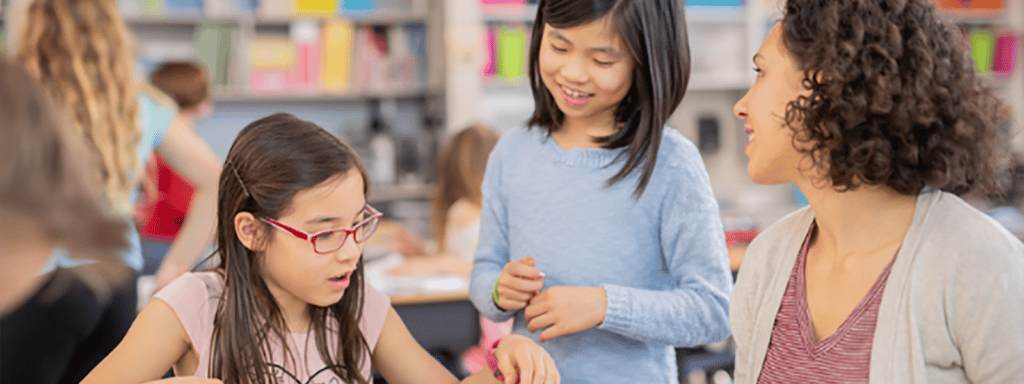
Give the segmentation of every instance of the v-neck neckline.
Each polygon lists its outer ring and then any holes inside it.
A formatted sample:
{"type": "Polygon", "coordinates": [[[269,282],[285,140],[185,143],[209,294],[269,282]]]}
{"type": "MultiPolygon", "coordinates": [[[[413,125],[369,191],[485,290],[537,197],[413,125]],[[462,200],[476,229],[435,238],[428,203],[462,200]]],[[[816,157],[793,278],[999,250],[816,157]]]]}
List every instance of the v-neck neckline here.
{"type": "Polygon", "coordinates": [[[806,264],[810,241],[816,229],[816,222],[812,221],[796,261],[796,283],[795,292],[798,329],[804,345],[812,356],[817,356],[828,351],[841,341],[850,331],[853,326],[863,318],[863,313],[867,311],[873,299],[882,294],[884,287],[893,265],[899,253],[899,248],[889,262],[876,279],[869,291],[861,299],[857,305],[843,321],[837,329],[823,339],[816,341],[814,337],[814,330],[810,315],[806,289],[806,264]]]}

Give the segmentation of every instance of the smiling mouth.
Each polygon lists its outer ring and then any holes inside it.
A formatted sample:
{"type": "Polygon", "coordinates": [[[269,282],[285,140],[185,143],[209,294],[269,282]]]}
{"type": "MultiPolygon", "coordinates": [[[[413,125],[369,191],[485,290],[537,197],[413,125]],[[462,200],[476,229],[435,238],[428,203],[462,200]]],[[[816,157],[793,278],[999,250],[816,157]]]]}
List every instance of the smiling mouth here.
{"type": "Polygon", "coordinates": [[[562,95],[570,105],[581,105],[587,102],[594,94],[585,92],[578,90],[559,84],[559,89],[562,95]]]}

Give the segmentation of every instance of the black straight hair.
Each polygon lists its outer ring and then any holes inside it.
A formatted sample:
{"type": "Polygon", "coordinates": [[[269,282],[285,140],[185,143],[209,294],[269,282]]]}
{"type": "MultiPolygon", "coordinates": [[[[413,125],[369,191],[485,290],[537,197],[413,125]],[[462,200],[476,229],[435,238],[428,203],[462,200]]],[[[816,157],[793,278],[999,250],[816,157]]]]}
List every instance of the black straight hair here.
{"type": "Polygon", "coordinates": [[[665,123],[681,102],[687,88],[690,72],[690,55],[684,13],[679,0],[540,0],[532,32],[529,56],[530,84],[536,108],[527,123],[528,127],[540,126],[550,134],[561,128],[565,115],[558,107],[552,94],[543,84],[539,74],[539,55],[545,24],[557,28],[570,28],[590,23],[610,15],[614,27],[634,62],[631,88],[615,110],[615,121],[622,125],[619,130],[609,136],[594,138],[605,149],[628,147],[612,163],[625,159],[622,169],[607,182],[609,186],[624,179],[637,169],[643,167],[634,194],[637,198],[644,192],[653,173],[665,123]]]}

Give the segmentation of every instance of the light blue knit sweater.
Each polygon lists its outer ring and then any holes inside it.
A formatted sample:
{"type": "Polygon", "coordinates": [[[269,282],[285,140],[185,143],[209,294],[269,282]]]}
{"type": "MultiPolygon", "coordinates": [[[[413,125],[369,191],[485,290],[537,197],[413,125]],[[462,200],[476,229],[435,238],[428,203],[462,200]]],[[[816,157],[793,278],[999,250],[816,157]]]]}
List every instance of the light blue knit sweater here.
{"type": "Polygon", "coordinates": [[[721,221],[702,160],[694,145],[673,129],[665,127],[654,173],[644,194],[637,200],[632,196],[640,171],[607,188],[608,179],[621,169],[622,162],[612,162],[624,149],[562,149],[541,129],[520,129],[505,133],[490,157],[484,182],[480,241],[472,272],[470,293],[473,303],[484,316],[497,322],[515,317],[513,332],[536,338],[540,332],[530,334],[521,311],[505,312],[494,305],[491,295],[494,284],[504,265],[529,254],[535,257],[538,268],[546,274],[545,285],[605,287],[608,295],[606,318],[598,327],[541,343],[553,357],[565,383],[678,383],[674,347],[693,346],[723,339],[729,335],[728,302],[732,288],[721,221]]]}

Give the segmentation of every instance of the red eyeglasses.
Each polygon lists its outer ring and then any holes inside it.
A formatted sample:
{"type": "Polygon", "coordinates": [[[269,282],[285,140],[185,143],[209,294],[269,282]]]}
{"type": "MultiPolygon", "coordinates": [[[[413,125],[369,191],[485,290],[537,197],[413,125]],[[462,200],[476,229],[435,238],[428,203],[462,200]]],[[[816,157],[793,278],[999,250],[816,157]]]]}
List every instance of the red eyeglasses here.
{"type": "Polygon", "coordinates": [[[367,204],[361,213],[368,217],[349,229],[342,228],[323,231],[312,234],[296,229],[272,219],[262,218],[259,219],[279,229],[311,243],[316,253],[323,254],[334,252],[342,247],[350,234],[357,244],[361,244],[370,238],[377,228],[382,218],[383,214],[367,204]]]}

